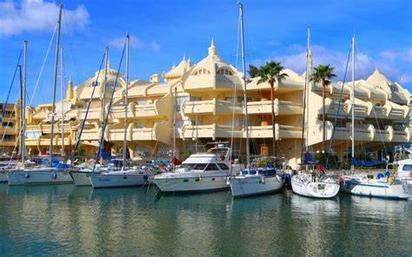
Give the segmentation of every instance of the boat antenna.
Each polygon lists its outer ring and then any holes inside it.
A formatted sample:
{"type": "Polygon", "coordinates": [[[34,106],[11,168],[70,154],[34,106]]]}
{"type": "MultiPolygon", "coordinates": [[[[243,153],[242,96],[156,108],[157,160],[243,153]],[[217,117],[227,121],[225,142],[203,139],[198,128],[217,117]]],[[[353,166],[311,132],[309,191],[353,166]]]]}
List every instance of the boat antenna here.
{"type": "Polygon", "coordinates": [[[242,67],[243,77],[242,76],[243,81],[243,85],[244,89],[243,98],[245,110],[245,116],[244,123],[246,134],[246,166],[249,167],[250,165],[250,159],[249,138],[248,117],[247,98],[247,94],[246,90],[247,90],[246,69],[245,45],[244,34],[244,15],[243,4],[240,2],[238,2],[240,19],[241,42],[242,67]]]}
{"type": "Polygon", "coordinates": [[[126,58],[125,63],[126,61],[125,74],[126,85],[124,93],[124,111],[125,119],[124,130],[123,151],[123,165],[122,170],[124,170],[126,166],[126,157],[128,144],[127,143],[127,139],[128,123],[127,118],[128,120],[128,97],[129,77],[129,50],[130,38],[129,33],[127,33],[126,38],[126,58]]]}
{"type": "Polygon", "coordinates": [[[58,20],[57,25],[57,36],[55,54],[54,74],[53,83],[53,97],[52,104],[51,131],[50,143],[49,152],[49,156],[50,166],[52,166],[53,145],[54,135],[55,110],[56,95],[57,77],[58,73],[59,55],[60,48],[61,34],[61,25],[62,13],[63,5],[61,4],[60,6],[58,20]]]}

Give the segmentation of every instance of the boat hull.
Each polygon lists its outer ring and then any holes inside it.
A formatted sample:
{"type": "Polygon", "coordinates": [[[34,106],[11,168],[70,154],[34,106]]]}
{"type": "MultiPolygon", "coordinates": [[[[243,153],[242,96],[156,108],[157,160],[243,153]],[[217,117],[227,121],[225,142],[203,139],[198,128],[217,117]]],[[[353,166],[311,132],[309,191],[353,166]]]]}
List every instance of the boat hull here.
{"type": "Polygon", "coordinates": [[[408,184],[398,184],[376,183],[368,183],[351,180],[345,180],[345,184],[342,188],[343,192],[352,194],[352,195],[372,197],[390,199],[407,200],[410,196],[408,193],[408,184]]]}
{"type": "Polygon", "coordinates": [[[316,198],[326,199],[335,197],[338,193],[340,189],[340,185],[336,183],[319,182],[305,181],[298,179],[299,174],[292,177],[291,182],[292,189],[294,193],[303,196],[307,197],[316,198]]]}
{"type": "Polygon", "coordinates": [[[41,168],[43,169],[28,170],[30,171],[24,170],[20,170],[10,171],[8,174],[8,183],[10,186],[17,185],[48,185],[63,184],[67,184],[74,183],[68,171],[62,171],[51,168],[41,168]]]}
{"type": "Polygon", "coordinates": [[[273,193],[282,189],[284,183],[283,179],[279,176],[264,177],[260,176],[247,177],[239,176],[240,177],[235,177],[230,180],[230,185],[231,193],[233,197],[244,197],[258,195],[273,193]]]}
{"type": "Polygon", "coordinates": [[[0,171],[0,183],[7,183],[8,179],[7,176],[8,176],[6,171],[0,171]]]}
{"type": "Polygon", "coordinates": [[[229,186],[227,182],[227,176],[214,176],[212,177],[193,177],[171,178],[154,178],[153,181],[162,193],[163,192],[169,193],[176,192],[204,192],[213,191],[228,190],[229,186]]]}
{"type": "Polygon", "coordinates": [[[143,186],[148,183],[148,176],[146,173],[138,174],[135,173],[133,174],[122,173],[116,172],[116,174],[104,173],[94,173],[90,175],[90,181],[93,188],[101,188],[124,187],[128,187],[143,186]]]}
{"type": "Polygon", "coordinates": [[[91,172],[75,171],[71,171],[70,174],[71,178],[72,176],[73,181],[76,186],[90,186],[92,185],[90,180],[91,172]]]}

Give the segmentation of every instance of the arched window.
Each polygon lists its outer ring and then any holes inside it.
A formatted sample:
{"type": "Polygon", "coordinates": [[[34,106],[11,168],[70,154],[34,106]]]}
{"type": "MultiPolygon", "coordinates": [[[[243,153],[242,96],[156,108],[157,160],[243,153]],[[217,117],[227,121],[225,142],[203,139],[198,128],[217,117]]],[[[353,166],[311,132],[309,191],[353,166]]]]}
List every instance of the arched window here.
{"type": "Polygon", "coordinates": [[[222,68],[218,70],[217,73],[218,74],[223,75],[227,75],[232,76],[233,74],[233,72],[227,68],[222,68]]]}
{"type": "Polygon", "coordinates": [[[203,69],[200,69],[194,72],[193,75],[203,75],[210,74],[210,71],[206,69],[202,68],[203,69]]]}

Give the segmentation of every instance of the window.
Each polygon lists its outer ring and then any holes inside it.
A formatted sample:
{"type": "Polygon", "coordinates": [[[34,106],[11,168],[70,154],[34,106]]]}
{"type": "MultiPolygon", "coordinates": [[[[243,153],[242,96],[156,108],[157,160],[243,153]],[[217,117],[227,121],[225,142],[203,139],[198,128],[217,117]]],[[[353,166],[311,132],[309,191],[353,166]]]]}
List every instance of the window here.
{"type": "Polygon", "coordinates": [[[208,165],[205,170],[210,171],[218,170],[218,168],[216,164],[212,163],[208,164],[208,165]]]}
{"type": "Polygon", "coordinates": [[[203,75],[210,74],[210,71],[206,69],[202,68],[203,69],[200,69],[194,72],[193,75],[203,75]]]}
{"type": "Polygon", "coordinates": [[[196,164],[193,168],[193,170],[204,170],[206,168],[207,164],[196,164]]]}
{"type": "Polygon", "coordinates": [[[405,171],[412,171],[412,165],[404,165],[402,170],[405,171]]]}
{"type": "Polygon", "coordinates": [[[226,164],[222,163],[218,163],[218,167],[219,166],[221,170],[229,170],[229,168],[226,164]]]}
{"type": "Polygon", "coordinates": [[[14,140],[14,136],[12,135],[4,135],[4,141],[13,141],[14,140]]]}
{"type": "Polygon", "coordinates": [[[232,76],[233,74],[233,72],[227,68],[222,68],[218,70],[217,73],[218,74],[223,75],[227,75],[232,76]]]}

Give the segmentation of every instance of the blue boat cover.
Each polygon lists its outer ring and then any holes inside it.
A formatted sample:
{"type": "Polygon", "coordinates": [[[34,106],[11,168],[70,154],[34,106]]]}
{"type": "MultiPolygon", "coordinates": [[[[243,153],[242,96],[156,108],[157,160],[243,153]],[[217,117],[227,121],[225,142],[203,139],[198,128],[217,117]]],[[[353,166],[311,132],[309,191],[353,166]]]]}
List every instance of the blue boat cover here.
{"type": "Polygon", "coordinates": [[[304,164],[316,164],[319,162],[315,160],[314,159],[311,153],[307,152],[306,152],[304,156],[304,164]]]}
{"type": "Polygon", "coordinates": [[[373,167],[386,164],[386,161],[384,160],[369,160],[371,161],[362,160],[352,159],[351,164],[352,162],[352,165],[360,167],[373,167]]]}

